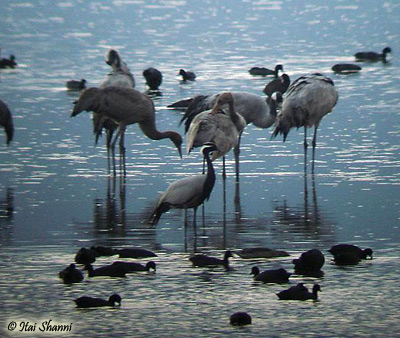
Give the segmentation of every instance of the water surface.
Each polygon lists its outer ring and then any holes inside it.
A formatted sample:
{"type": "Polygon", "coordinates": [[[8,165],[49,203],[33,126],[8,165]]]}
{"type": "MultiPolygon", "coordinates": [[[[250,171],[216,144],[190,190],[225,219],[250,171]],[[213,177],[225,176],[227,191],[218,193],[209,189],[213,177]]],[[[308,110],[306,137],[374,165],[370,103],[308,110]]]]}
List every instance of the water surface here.
{"type": "MultiPolygon", "coordinates": [[[[400,69],[398,59],[399,44],[400,5],[395,1],[355,1],[350,4],[340,1],[138,1],[88,2],[72,1],[5,2],[0,13],[0,33],[2,58],[15,53],[19,67],[13,70],[2,70],[0,74],[0,96],[13,112],[16,131],[11,147],[0,145],[0,216],[1,274],[0,293],[4,310],[0,316],[3,335],[26,336],[24,332],[7,332],[10,320],[38,322],[50,319],[58,323],[73,323],[73,336],[98,337],[136,336],[264,336],[397,336],[399,329],[398,298],[400,223],[400,69]],[[281,139],[270,140],[271,131],[248,125],[242,138],[240,183],[235,185],[233,155],[227,155],[228,175],[225,186],[221,179],[221,161],[216,161],[217,181],[210,200],[206,203],[204,221],[199,211],[197,227],[183,228],[183,213],[175,210],[163,215],[156,228],[145,222],[160,192],[175,180],[201,171],[201,159],[198,151],[180,159],[168,140],[154,141],[147,139],[135,125],[127,128],[127,177],[110,179],[107,169],[107,154],[103,141],[95,147],[89,113],[70,119],[70,112],[78,94],[66,92],[66,80],[85,78],[90,86],[98,86],[109,71],[103,57],[109,48],[117,48],[135,76],[138,90],[147,90],[141,72],[152,65],[165,75],[160,96],[155,97],[158,129],[184,132],[179,123],[182,113],[165,108],[173,101],[198,94],[210,94],[223,90],[240,90],[259,94],[270,79],[250,76],[246,70],[254,66],[272,67],[280,62],[292,79],[317,70],[332,78],[341,96],[333,112],[324,118],[319,129],[315,173],[311,174],[311,162],[304,173],[303,130],[292,130],[284,144],[281,139]],[[78,285],[64,286],[57,278],[58,271],[71,263],[77,250],[92,245],[108,245],[118,247],[140,246],[157,251],[158,273],[129,276],[125,279],[88,279],[78,285]],[[279,302],[274,294],[287,286],[255,286],[248,274],[253,264],[265,268],[282,266],[291,271],[293,258],[310,248],[319,248],[326,254],[325,277],[317,280],[294,275],[291,282],[319,283],[323,291],[317,303],[279,302]],[[264,246],[287,250],[292,256],[271,261],[232,259],[233,271],[194,269],[187,259],[194,251],[222,256],[225,249],[238,249],[253,246],[264,246]],[[338,268],[330,263],[329,246],[345,241],[373,248],[375,259],[351,268],[338,268]],[[329,68],[337,62],[354,62],[353,53],[363,50],[381,50],[388,45],[393,48],[390,63],[362,63],[363,70],[357,75],[334,75],[329,68]],[[115,291],[124,298],[121,309],[78,311],[71,300],[85,294],[106,298],[115,291]],[[229,326],[229,314],[240,310],[248,311],[253,317],[253,326],[241,329],[229,326]],[[196,71],[197,79],[192,83],[181,83],[177,73],[180,68],[196,71]]],[[[101,258],[95,265],[107,264],[115,258],[101,258]]]]}

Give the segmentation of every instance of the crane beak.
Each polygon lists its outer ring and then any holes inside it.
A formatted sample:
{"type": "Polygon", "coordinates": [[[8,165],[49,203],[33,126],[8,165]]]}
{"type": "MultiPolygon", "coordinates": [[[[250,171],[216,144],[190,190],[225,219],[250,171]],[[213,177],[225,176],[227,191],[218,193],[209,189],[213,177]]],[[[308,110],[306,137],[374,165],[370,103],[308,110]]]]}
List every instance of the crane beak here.
{"type": "Polygon", "coordinates": [[[209,114],[212,115],[219,113],[221,113],[225,114],[225,113],[219,106],[215,106],[211,111],[209,114]]]}
{"type": "Polygon", "coordinates": [[[182,150],[180,145],[178,148],[178,152],[181,159],[182,159],[182,150]]]}

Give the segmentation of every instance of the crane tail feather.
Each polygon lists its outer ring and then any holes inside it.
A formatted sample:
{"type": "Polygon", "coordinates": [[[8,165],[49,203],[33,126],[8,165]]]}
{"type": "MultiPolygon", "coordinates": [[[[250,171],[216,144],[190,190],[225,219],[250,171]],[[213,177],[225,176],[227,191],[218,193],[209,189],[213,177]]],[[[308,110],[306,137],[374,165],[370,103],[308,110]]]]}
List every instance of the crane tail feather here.
{"type": "Polygon", "coordinates": [[[162,203],[156,207],[149,219],[149,223],[153,225],[157,225],[161,217],[161,215],[171,209],[169,208],[171,207],[169,203],[162,203]]]}

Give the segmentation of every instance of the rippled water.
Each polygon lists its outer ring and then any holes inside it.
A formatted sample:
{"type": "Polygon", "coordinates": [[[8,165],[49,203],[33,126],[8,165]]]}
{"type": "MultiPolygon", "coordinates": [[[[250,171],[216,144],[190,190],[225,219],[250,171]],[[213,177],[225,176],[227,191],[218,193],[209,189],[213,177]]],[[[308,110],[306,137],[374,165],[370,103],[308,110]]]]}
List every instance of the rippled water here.
{"type": "MultiPolygon", "coordinates": [[[[2,336],[32,336],[31,332],[8,332],[7,325],[12,321],[73,323],[73,332],[67,336],[104,337],[131,336],[264,336],[387,336],[399,336],[399,305],[400,179],[400,64],[398,60],[399,43],[400,5],[395,0],[331,1],[95,1],[30,1],[4,1],[0,15],[0,43],[2,57],[16,54],[18,68],[0,72],[0,97],[13,112],[16,131],[11,147],[0,145],[0,290],[2,310],[0,316],[2,336]],[[270,139],[271,131],[248,125],[242,139],[240,183],[235,185],[233,155],[228,155],[228,176],[225,187],[221,179],[221,161],[216,161],[217,182],[202,219],[200,211],[196,228],[183,229],[183,213],[175,210],[163,215],[157,227],[153,228],[144,223],[159,193],[176,179],[201,172],[201,162],[198,151],[180,160],[169,141],[152,141],[144,137],[136,125],[127,128],[127,177],[110,179],[107,170],[107,154],[103,144],[94,146],[89,113],[70,119],[72,104],[78,94],[65,91],[66,80],[85,78],[90,86],[98,86],[109,71],[103,56],[110,47],[118,49],[135,76],[138,90],[146,90],[141,71],[150,66],[160,69],[164,76],[161,96],[154,97],[158,129],[184,131],[178,124],[182,113],[165,108],[178,99],[225,90],[241,90],[261,94],[269,78],[253,77],[246,71],[253,66],[271,67],[280,62],[292,79],[317,70],[332,78],[341,96],[333,113],[324,118],[319,129],[315,174],[304,173],[303,130],[291,131],[286,142],[270,139]],[[131,275],[124,279],[88,279],[78,285],[64,286],[58,279],[58,271],[72,262],[77,249],[92,245],[141,246],[158,252],[158,269],[156,274],[131,275]],[[323,290],[317,303],[280,302],[274,294],[287,286],[253,284],[249,273],[253,264],[264,268],[282,266],[292,271],[291,260],[302,252],[315,247],[326,253],[325,277],[317,280],[294,275],[291,282],[319,283],[323,290]],[[193,269],[186,258],[196,251],[222,256],[224,249],[263,246],[287,250],[292,256],[271,261],[232,259],[232,271],[193,269]],[[350,268],[339,268],[331,264],[327,248],[342,241],[374,248],[375,259],[350,268]],[[353,62],[353,53],[363,50],[382,50],[387,44],[393,48],[390,63],[362,63],[362,73],[346,76],[333,74],[329,68],[337,62],[353,62]],[[77,310],[71,300],[85,294],[106,298],[113,292],[121,293],[123,300],[121,309],[77,310]],[[239,329],[229,326],[229,314],[241,310],[249,311],[253,318],[253,325],[239,329]],[[196,82],[183,84],[176,74],[181,67],[197,73],[196,82]]],[[[95,265],[107,264],[113,259],[101,258],[95,265]]]]}

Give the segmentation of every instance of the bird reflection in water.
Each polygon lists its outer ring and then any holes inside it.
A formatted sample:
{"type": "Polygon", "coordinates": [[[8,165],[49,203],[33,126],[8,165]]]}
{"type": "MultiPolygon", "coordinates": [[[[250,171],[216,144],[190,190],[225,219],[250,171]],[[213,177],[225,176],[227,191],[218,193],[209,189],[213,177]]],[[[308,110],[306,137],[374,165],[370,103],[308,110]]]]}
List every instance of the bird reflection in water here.
{"type": "Polygon", "coordinates": [[[9,240],[11,236],[12,227],[13,223],[14,215],[14,192],[12,188],[7,188],[5,195],[5,197],[0,199],[0,242],[5,241],[10,242],[9,240]]]}
{"type": "Polygon", "coordinates": [[[208,215],[207,219],[206,217],[204,209],[204,204],[202,205],[201,220],[199,230],[195,224],[192,231],[189,226],[184,228],[184,248],[185,252],[190,251],[196,253],[202,248],[215,247],[221,250],[227,250],[232,243],[228,243],[228,224],[232,223],[236,224],[240,224],[243,222],[240,201],[240,183],[235,180],[235,189],[233,201],[234,201],[234,218],[232,221],[227,218],[227,203],[231,203],[227,199],[226,180],[222,180],[222,220],[217,222],[214,226],[207,224],[211,219],[215,220],[216,215],[208,215]],[[209,242],[213,240],[213,244],[209,242]]]}
{"type": "Polygon", "coordinates": [[[291,243],[299,240],[299,234],[304,235],[313,240],[329,243],[335,241],[334,234],[334,222],[328,218],[325,212],[321,211],[318,204],[315,174],[311,174],[308,178],[305,167],[304,178],[304,202],[302,206],[291,207],[287,205],[287,201],[285,199],[282,204],[275,207],[272,223],[276,225],[274,232],[281,233],[281,236],[285,237],[284,240],[291,243]],[[309,180],[311,176],[311,192],[312,196],[310,204],[309,180]]]}
{"type": "Polygon", "coordinates": [[[104,200],[96,198],[94,201],[93,216],[95,230],[100,233],[106,230],[112,233],[120,235],[125,235],[126,231],[126,179],[124,175],[119,178],[119,202],[116,196],[116,187],[117,183],[115,177],[108,177],[107,185],[107,194],[104,200]]]}

